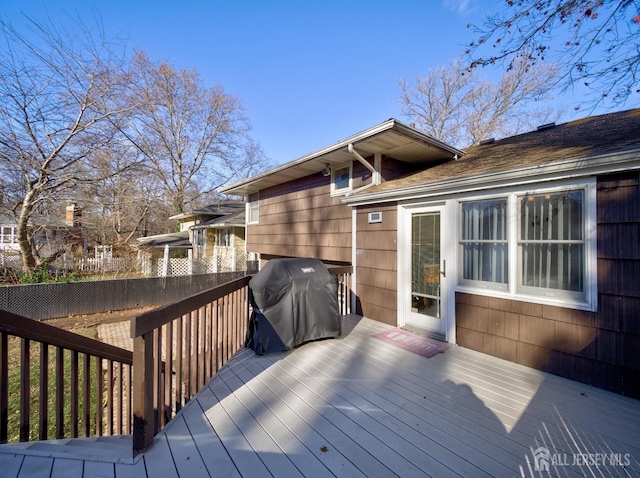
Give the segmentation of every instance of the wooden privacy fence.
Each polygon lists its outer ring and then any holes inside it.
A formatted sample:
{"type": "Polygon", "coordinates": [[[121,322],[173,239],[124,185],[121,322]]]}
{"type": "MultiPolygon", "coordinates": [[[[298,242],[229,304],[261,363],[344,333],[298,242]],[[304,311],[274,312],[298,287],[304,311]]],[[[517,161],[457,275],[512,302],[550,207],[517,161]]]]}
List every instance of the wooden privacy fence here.
{"type": "Polygon", "coordinates": [[[8,312],[0,310],[0,443],[67,438],[86,436],[118,435],[131,433],[132,420],[131,393],[131,378],[132,352],[8,312]]]}
{"type": "Polygon", "coordinates": [[[133,365],[133,400],[134,420],[133,441],[134,455],[144,450],[152,444],[154,437],[238,349],[243,346],[249,314],[248,287],[250,276],[246,276],[155,310],[150,311],[133,318],[131,325],[131,335],[134,340],[133,365]]]}

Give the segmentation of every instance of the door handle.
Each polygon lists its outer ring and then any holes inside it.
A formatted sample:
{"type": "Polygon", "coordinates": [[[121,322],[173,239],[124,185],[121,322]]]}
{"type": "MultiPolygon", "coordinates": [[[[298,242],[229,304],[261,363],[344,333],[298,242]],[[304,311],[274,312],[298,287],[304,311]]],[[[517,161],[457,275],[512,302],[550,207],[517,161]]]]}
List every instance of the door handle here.
{"type": "Polygon", "coordinates": [[[442,260],[442,271],[441,269],[440,274],[444,277],[446,277],[446,260],[442,260]]]}

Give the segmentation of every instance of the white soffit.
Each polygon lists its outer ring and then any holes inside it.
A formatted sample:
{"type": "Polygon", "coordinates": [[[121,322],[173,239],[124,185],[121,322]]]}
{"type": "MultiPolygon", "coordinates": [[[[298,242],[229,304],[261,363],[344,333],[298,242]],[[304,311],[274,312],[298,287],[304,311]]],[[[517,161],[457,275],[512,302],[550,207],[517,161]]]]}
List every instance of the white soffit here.
{"type": "Polygon", "coordinates": [[[422,163],[439,162],[443,160],[463,155],[463,152],[430,137],[393,119],[383,123],[311,154],[221,189],[222,193],[241,196],[245,196],[266,188],[321,172],[327,164],[331,167],[352,161],[354,157],[347,149],[349,144],[353,144],[356,151],[365,157],[378,153],[408,163],[422,163]]]}

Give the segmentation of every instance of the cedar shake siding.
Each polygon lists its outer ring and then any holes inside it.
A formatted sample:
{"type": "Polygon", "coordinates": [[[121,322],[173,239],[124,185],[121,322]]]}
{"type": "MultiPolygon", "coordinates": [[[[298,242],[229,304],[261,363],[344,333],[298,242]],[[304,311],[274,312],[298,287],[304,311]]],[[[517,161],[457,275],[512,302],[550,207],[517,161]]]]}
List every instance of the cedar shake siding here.
{"type": "MultiPolygon", "coordinates": [[[[330,263],[339,263],[350,264],[352,259],[351,216],[352,208],[342,203],[343,196],[331,196],[331,179],[319,173],[261,190],[259,194],[259,225],[248,225],[247,240],[247,251],[256,252],[268,257],[314,257],[330,263]]],[[[384,156],[381,165],[381,176],[384,181],[415,170],[416,166],[401,162],[384,156]]],[[[352,188],[354,190],[371,182],[371,172],[358,161],[353,161],[352,188]]],[[[367,157],[367,161],[373,165],[373,157],[367,157]]]]}
{"type": "Polygon", "coordinates": [[[357,208],[356,265],[357,270],[356,277],[357,282],[356,289],[360,307],[357,313],[390,325],[397,325],[397,203],[388,203],[387,204],[362,207],[357,208]],[[382,212],[382,222],[369,224],[367,215],[371,212],[382,212]]]}
{"type": "Polygon", "coordinates": [[[597,227],[598,311],[589,312],[463,293],[456,293],[456,327],[458,344],[488,354],[636,398],[640,398],[640,177],[636,172],[601,176],[597,183],[597,227]]]}
{"type": "Polygon", "coordinates": [[[341,203],[341,196],[330,197],[330,178],[319,173],[262,190],[259,199],[259,224],[248,226],[247,237],[247,250],[274,257],[313,257],[328,262],[351,263],[351,207],[341,203]]]}

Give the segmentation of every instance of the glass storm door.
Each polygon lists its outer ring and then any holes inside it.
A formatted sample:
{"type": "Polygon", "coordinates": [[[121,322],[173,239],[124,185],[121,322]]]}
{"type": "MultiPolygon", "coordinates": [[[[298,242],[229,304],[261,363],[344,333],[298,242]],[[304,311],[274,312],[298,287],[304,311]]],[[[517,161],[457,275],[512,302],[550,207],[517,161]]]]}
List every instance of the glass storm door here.
{"type": "Polygon", "coordinates": [[[410,304],[404,304],[409,306],[409,312],[406,316],[406,327],[423,330],[436,337],[444,338],[446,332],[443,317],[442,285],[446,270],[446,262],[442,256],[441,218],[442,208],[434,207],[421,212],[411,213],[410,279],[410,304]]]}

